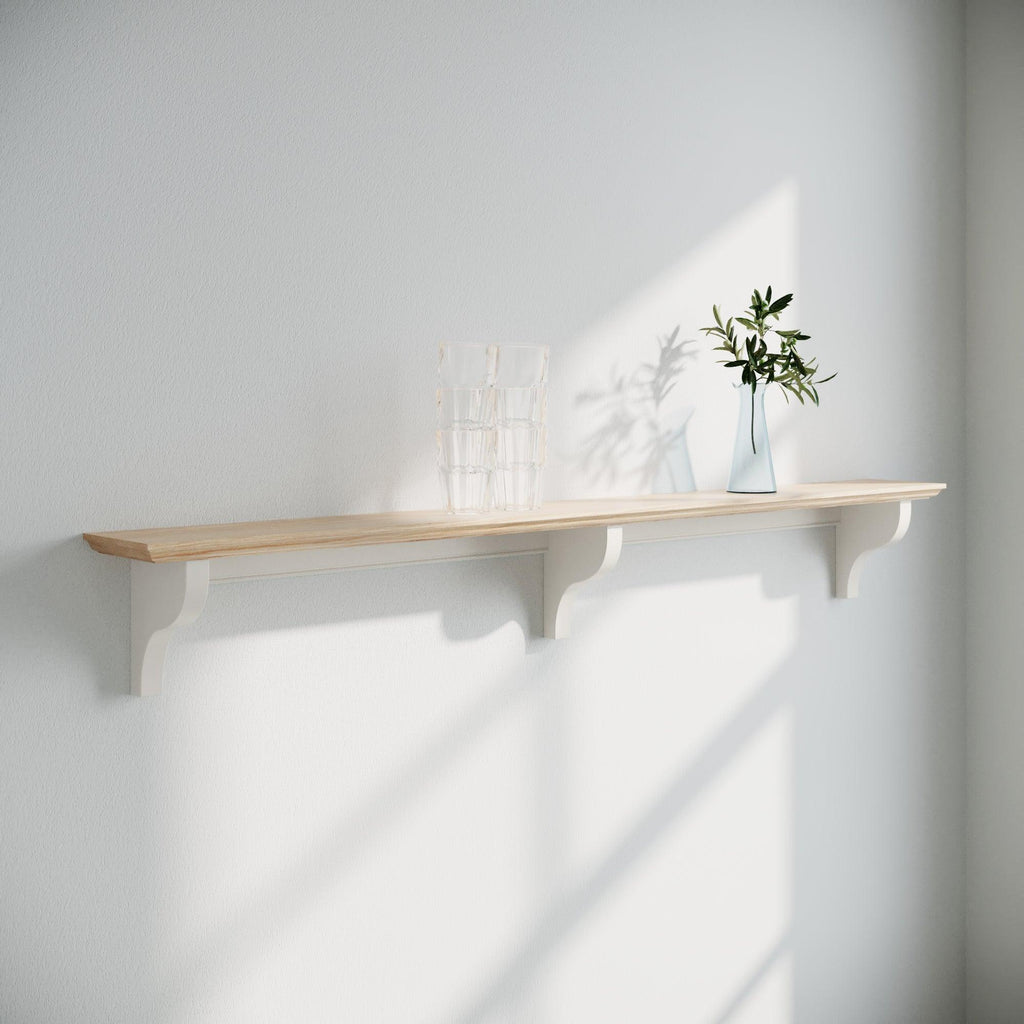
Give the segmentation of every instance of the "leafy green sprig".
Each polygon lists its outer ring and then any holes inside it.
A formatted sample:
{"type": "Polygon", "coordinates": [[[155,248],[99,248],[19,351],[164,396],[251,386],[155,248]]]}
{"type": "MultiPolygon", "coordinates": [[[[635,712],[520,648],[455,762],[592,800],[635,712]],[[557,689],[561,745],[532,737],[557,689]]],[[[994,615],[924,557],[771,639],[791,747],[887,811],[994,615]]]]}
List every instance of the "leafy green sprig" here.
{"type": "MultiPolygon", "coordinates": [[[[731,317],[724,323],[717,305],[712,307],[716,324],[701,329],[706,335],[721,341],[714,350],[726,353],[727,358],[719,360],[728,368],[742,368],[741,383],[751,386],[751,409],[758,386],[779,385],[787,401],[792,393],[803,405],[807,399],[817,406],[819,402],[818,386],[833,379],[836,373],[824,378],[818,378],[819,369],[815,358],[802,358],[797,349],[798,343],[811,338],[798,329],[782,330],[772,326],[792,301],[793,295],[789,293],[773,300],[770,285],[763,296],[757,289],[753,292],[750,305],[741,316],[731,317]],[[769,350],[769,337],[773,333],[780,339],[778,351],[769,350]],[[740,341],[734,324],[740,324],[749,334],[740,341]]],[[[752,415],[751,430],[751,443],[756,454],[752,415]]]]}

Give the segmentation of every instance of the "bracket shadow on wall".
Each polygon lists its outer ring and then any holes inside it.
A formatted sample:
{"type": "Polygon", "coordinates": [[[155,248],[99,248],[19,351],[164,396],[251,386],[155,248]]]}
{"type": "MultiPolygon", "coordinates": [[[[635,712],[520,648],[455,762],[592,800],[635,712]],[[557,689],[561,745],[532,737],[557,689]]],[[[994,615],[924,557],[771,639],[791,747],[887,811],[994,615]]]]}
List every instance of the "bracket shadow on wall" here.
{"type": "Polygon", "coordinates": [[[799,485],[771,494],[712,492],[555,502],[534,511],[475,516],[422,511],[84,534],[85,540],[98,552],[131,560],[131,693],[142,697],[160,693],[167,644],[176,629],[194,622],[204,607],[210,583],[276,576],[292,576],[354,568],[530,553],[544,554],[544,634],[556,639],[568,636],[572,601],[580,586],[615,567],[624,543],[823,526],[836,527],[835,596],[856,597],[865,554],[900,540],[909,528],[911,501],[936,496],[946,484],[884,481],[855,481],[799,485]]]}

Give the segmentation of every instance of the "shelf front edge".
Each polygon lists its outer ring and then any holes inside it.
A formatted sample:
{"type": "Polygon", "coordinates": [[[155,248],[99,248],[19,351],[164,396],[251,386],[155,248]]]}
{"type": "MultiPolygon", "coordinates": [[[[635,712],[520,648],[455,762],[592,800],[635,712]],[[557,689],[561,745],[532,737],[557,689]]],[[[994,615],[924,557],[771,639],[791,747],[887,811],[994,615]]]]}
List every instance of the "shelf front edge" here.
{"type": "Polygon", "coordinates": [[[132,531],[84,533],[84,539],[96,552],[138,561],[161,563],[212,559],[237,555],[386,544],[418,541],[564,530],[589,526],[610,526],[678,519],[731,516],[796,508],[832,508],[930,498],[945,490],[945,483],[886,481],[859,481],[802,485],[776,494],[722,497],[722,492],[696,492],[692,495],[652,496],[556,502],[518,518],[502,515],[456,518],[436,512],[406,512],[132,531]]]}

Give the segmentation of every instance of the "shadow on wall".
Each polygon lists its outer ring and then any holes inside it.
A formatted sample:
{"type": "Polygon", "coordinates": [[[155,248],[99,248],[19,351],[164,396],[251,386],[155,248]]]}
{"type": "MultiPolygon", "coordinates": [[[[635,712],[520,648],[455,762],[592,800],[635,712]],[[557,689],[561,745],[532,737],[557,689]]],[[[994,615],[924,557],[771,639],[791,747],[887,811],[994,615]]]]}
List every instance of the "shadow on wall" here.
{"type": "MultiPolygon", "coordinates": [[[[734,426],[734,397],[726,374],[703,345],[686,338],[707,319],[707,306],[714,300],[745,299],[748,281],[766,278],[796,282],[797,190],[793,180],[784,180],[725,223],[686,255],[555,353],[559,368],[551,397],[554,458],[545,475],[553,494],[667,492],[725,485],[734,426]],[[603,383],[581,387],[593,365],[609,366],[603,383]],[[642,339],[658,338],[655,359],[639,348],[642,339]],[[678,319],[683,322],[666,336],[657,332],[678,319]],[[700,472],[694,481],[691,450],[700,472]]],[[[61,578],[87,579],[98,592],[82,599],[74,614],[56,617],[57,632],[95,651],[118,651],[117,665],[97,665],[99,691],[119,696],[127,647],[128,576],[122,565],[89,552],[79,538],[70,538],[43,559],[67,562],[61,578]],[[83,637],[81,623],[94,620],[95,629],[83,637]]],[[[324,504],[321,511],[362,511],[403,506],[402,467],[393,463],[391,475],[383,473],[375,466],[375,490],[324,504]]],[[[384,607],[367,609],[342,597],[343,608],[313,601],[306,592],[279,613],[300,623],[359,619],[384,613],[384,607]]],[[[770,416],[774,457],[779,480],[792,479],[797,437],[787,429],[789,411],[779,407],[770,416]]],[[[12,599],[13,621],[26,620],[33,607],[60,607],[78,599],[80,592],[59,581],[38,606],[25,599],[25,588],[0,584],[12,599]]],[[[445,609],[446,636],[457,641],[485,635],[495,627],[478,619],[471,605],[445,609]]],[[[324,411],[331,406],[324,397],[323,414],[335,433],[314,463],[328,467],[337,453],[365,450],[355,436],[343,436],[350,425],[324,411]]],[[[287,513],[287,481],[267,479],[255,469],[248,477],[250,485],[259,484],[266,515],[287,513]]],[[[391,614],[434,609],[430,593],[396,594],[383,587],[379,593],[392,596],[391,614]]],[[[416,376],[424,417],[434,417],[432,391],[416,376]]],[[[228,434],[221,450],[253,453],[253,448],[228,434]]],[[[327,495],[347,473],[325,471],[322,492],[327,495]]],[[[403,417],[384,416],[398,448],[403,417]]],[[[48,578],[48,572],[26,571],[25,580],[38,589],[48,578]]],[[[422,456],[411,457],[404,470],[417,466],[433,476],[432,450],[428,469],[422,456]]],[[[191,510],[188,518],[217,518],[217,512],[191,510]]],[[[433,378],[433,349],[421,355],[433,378]]],[[[432,426],[423,422],[416,432],[431,438],[432,426]]],[[[366,478],[366,470],[350,466],[354,480],[366,478]]],[[[381,365],[386,368],[397,353],[387,349],[381,365]]],[[[311,460],[302,460],[296,470],[308,474],[311,460]]],[[[310,429],[310,436],[324,444],[323,431],[310,429]]],[[[103,529],[143,523],[101,523],[103,529]]],[[[359,417],[363,429],[372,430],[371,418],[359,417]]],[[[167,467],[184,479],[190,472],[167,467]]]]}
{"type": "Polygon", "coordinates": [[[153,1019],[177,1020],[177,1010],[197,1004],[195,988],[199,979],[218,980],[247,968],[265,954],[266,936],[280,934],[308,915],[341,878],[380,854],[400,820],[416,813],[419,804],[434,787],[441,785],[469,747],[485,738],[500,720],[536,698],[544,674],[525,671],[501,680],[486,680],[485,691],[452,727],[426,744],[339,819],[322,831],[326,839],[294,862],[260,892],[252,894],[231,916],[212,925],[167,973],[160,991],[153,998],[153,1019]]]}
{"type": "MultiPolygon", "coordinates": [[[[798,263],[799,222],[797,184],[786,178],[728,219],[678,259],[553,352],[550,409],[551,460],[545,475],[547,492],[556,497],[594,496],[670,490],[673,482],[668,471],[675,436],[686,443],[678,449],[677,487],[680,491],[691,456],[696,489],[721,489],[728,477],[736,415],[733,375],[721,367],[710,343],[691,340],[711,318],[711,305],[742,309],[753,287],[782,286],[799,294],[798,263]],[[648,346],[658,338],[657,358],[652,360],[648,346]],[[666,325],[680,325],[665,337],[666,325]]],[[[784,430],[794,412],[779,396],[766,396],[776,473],[782,482],[800,477],[797,438],[784,430]]]]}
{"type": "MultiPolygon", "coordinates": [[[[477,970],[438,1020],[474,1023],[523,1018],[528,1006],[543,1006],[545,978],[576,941],[602,919],[691,817],[704,815],[704,806],[763,736],[792,720],[795,682],[788,649],[772,672],[750,669],[751,688],[742,701],[645,794],[632,802],[620,828],[584,867],[559,867],[574,798],[567,768],[573,686],[603,671],[600,665],[578,666],[580,649],[538,641],[529,645],[523,668],[504,681],[487,680],[487,692],[451,727],[424,745],[322,834],[326,835],[230,913],[210,925],[197,947],[170,963],[163,996],[184,1006],[203,1002],[202,985],[245,974],[263,952],[262,936],[287,933],[328,891],[378,858],[402,821],[418,814],[431,789],[457,771],[467,749],[518,711],[536,706],[537,724],[536,777],[537,836],[520,837],[526,847],[537,843],[538,892],[534,912],[489,970],[477,970]]],[[[710,303],[740,301],[753,281],[769,278],[796,287],[796,189],[789,181],[773,190],[610,315],[552,355],[558,365],[553,436],[565,440],[565,477],[553,466],[554,489],[571,492],[582,478],[584,489],[640,492],[657,486],[672,440],[696,438],[695,454],[708,475],[698,483],[714,486],[714,472],[727,473],[736,410],[727,374],[694,343],[683,340],[705,321],[710,303]],[[657,360],[637,355],[638,340],[659,337],[657,360]],[[602,365],[614,368],[600,385],[582,386],[591,368],[602,365]],[[681,325],[667,336],[658,334],[673,322],[681,325]],[[700,404],[694,423],[685,410],[700,404]]],[[[704,979],[705,1000],[696,1020],[723,1022],[766,1001],[786,1020],[794,1006],[794,944],[793,899],[784,897],[782,911],[766,913],[773,934],[756,935],[757,949],[738,939],[747,922],[742,915],[722,921],[720,965],[729,978],[704,979]]],[[[452,571],[442,566],[375,572],[370,601],[357,572],[318,587],[315,601],[306,592],[245,613],[253,629],[305,628],[312,624],[439,611],[436,575],[452,571]]],[[[541,604],[539,558],[514,558],[467,565],[466,604],[441,610],[447,638],[468,641],[494,632],[495,586],[516,606],[528,637],[538,635],[541,604]]],[[[780,812],[766,824],[777,840],[770,889],[792,896],[792,817],[780,812]]],[[[791,744],[774,742],[772,786],[792,781],[791,744]]],[[[708,865],[719,886],[742,888],[744,865],[708,865]]],[[[204,637],[237,635],[236,616],[209,621],[204,637]]],[[[693,571],[671,575],[673,583],[707,583],[709,577],[693,571]]],[[[765,838],[748,835],[744,846],[758,858],[765,838]]],[[[692,976],[708,965],[699,955],[685,965],[692,976]]],[[[816,547],[819,557],[831,548],[823,533],[816,547]]],[[[796,645],[796,625],[778,634],[796,645]]],[[[307,589],[310,581],[273,584],[307,589]]],[[[699,689],[700,671],[689,675],[699,689]]],[[[242,587],[269,588],[267,581],[242,587]]],[[[776,463],[785,466],[784,445],[776,463]]]]}
{"type": "MultiPolygon", "coordinates": [[[[681,337],[703,322],[701,311],[711,300],[730,301],[725,279],[742,295],[750,277],[763,278],[766,261],[774,278],[793,281],[789,244],[794,236],[794,190],[785,184],[561,352],[561,410],[586,434],[571,469],[588,477],[587,486],[636,489],[655,487],[673,438],[693,436],[688,415],[674,419],[673,400],[694,406],[694,391],[702,396],[697,451],[701,452],[715,423],[715,401],[705,402],[707,358],[681,337]],[[573,392],[586,349],[586,364],[637,366],[605,386],[573,392]],[[639,361],[622,349],[622,339],[652,339],[664,326],[682,320],[680,328],[660,340],[658,359],[639,361]],[[616,464],[633,457],[635,470],[621,474],[616,464]],[[763,241],[751,256],[752,240],[772,237],[776,250],[763,241]]],[[[545,700],[540,691],[551,661],[560,665],[556,688],[573,679],[573,654],[530,642],[522,671],[494,687],[450,729],[426,745],[327,830],[327,839],[309,850],[230,913],[212,922],[188,952],[171,959],[152,1019],[160,1019],[169,1004],[193,1005],[204,996],[194,986],[213,983],[265,953],[266,936],[280,934],[307,912],[325,890],[371,856],[394,823],[414,812],[427,788],[457,762],[464,748],[522,705],[545,700]]],[[[791,695],[785,672],[770,677],[700,749],[679,762],[673,775],[639,804],[633,820],[589,868],[544,892],[532,923],[490,975],[460,1000],[449,1020],[484,1021],[497,1008],[512,1005],[583,925],[595,919],[676,824],[685,817],[764,725],[782,712],[791,695]]],[[[7,570],[0,586],[28,643],[45,636],[59,663],[63,651],[86,652],[102,696],[126,696],[128,673],[128,585],[124,565],[92,553],[77,536],[7,570]],[[68,579],[91,581],[86,589],[68,589],[68,579]],[[45,624],[33,616],[45,609],[45,624]]],[[[237,636],[242,629],[271,630],[439,611],[431,575],[450,571],[443,567],[373,571],[374,586],[363,587],[363,573],[349,573],[314,588],[309,581],[267,581],[216,589],[214,593],[259,596],[238,615],[204,615],[203,638],[237,636]]],[[[495,598],[514,607],[528,637],[540,633],[540,568],[536,557],[477,562],[469,568],[464,603],[442,607],[444,632],[450,640],[469,641],[493,633],[495,598]]],[[[730,449],[734,400],[718,366],[712,368],[726,410],[724,435],[712,434],[713,445],[730,449]]],[[[402,505],[402,487],[389,486],[345,505],[350,509],[402,505]]],[[[543,818],[565,828],[550,779],[537,781],[543,818]]],[[[765,968],[754,965],[721,1005],[746,1003],[765,968]]],[[[766,947],[761,962],[779,965],[789,932],[784,928],[766,947]]],[[[566,744],[557,718],[541,727],[549,747],[566,744]]],[[[360,447],[342,442],[340,420],[323,454],[360,447]]],[[[343,474],[324,482],[325,495],[343,474]]],[[[674,578],[696,582],[700,573],[674,578]]],[[[544,755],[559,762],[557,749],[544,755]]],[[[280,483],[263,481],[268,491],[280,483]]]]}
{"type": "Polygon", "coordinates": [[[579,392],[574,401],[595,424],[583,439],[575,463],[580,473],[595,487],[605,483],[613,487],[622,481],[634,486],[637,492],[672,493],[690,492],[696,490],[686,437],[687,424],[694,411],[691,406],[670,418],[663,412],[663,405],[676,386],[688,363],[696,358],[696,340],[680,340],[678,324],[671,333],[658,339],[657,361],[643,363],[626,373],[613,365],[606,388],[579,392]]]}
{"type": "MultiPolygon", "coordinates": [[[[791,675],[784,669],[768,680],[695,757],[685,759],[675,776],[635,819],[627,831],[583,878],[575,879],[550,901],[545,912],[506,963],[459,1010],[440,1019],[465,1024],[486,1024],[498,1010],[513,1004],[527,987],[539,980],[560,948],[589,920],[600,915],[606,903],[648,856],[652,856],[661,841],[729,768],[731,763],[775,716],[785,712],[792,697],[791,675]]],[[[722,1024],[757,994],[769,971],[793,967],[779,962],[791,955],[789,926],[756,966],[722,1002],[724,1008],[709,1019],[722,1024]]]]}
{"type": "MultiPolygon", "coordinates": [[[[711,890],[705,877],[694,877],[691,883],[711,894],[721,916],[716,934],[698,938],[717,950],[718,968],[732,979],[727,989],[708,969],[712,952],[691,961],[672,948],[675,973],[714,1011],[686,1018],[723,1024],[741,1011],[766,1011],[772,1020],[792,1019],[794,994],[793,845],[792,798],[780,791],[793,785],[792,724],[802,672],[793,670],[801,617],[794,595],[780,591],[764,613],[774,627],[774,646],[746,670],[744,687],[713,698],[714,713],[695,725],[670,724],[686,753],[653,791],[623,807],[623,827],[582,864],[565,861],[579,807],[574,807],[569,746],[581,757],[580,706],[604,699],[636,701],[638,689],[622,694],[620,656],[601,621],[614,615],[619,629],[631,595],[604,583],[598,600],[580,619],[585,646],[540,641],[527,652],[526,663],[505,679],[487,681],[486,689],[456,723],[424,746],[323,833],[325,839],[253,894],[229,916],[208,926],[201,939],[169,965],[154,1018],[175,1019],[171,1007],[201,1004],[204,995],[194,987],[246,971],[265,954],[266,936],[286,934],[347,876],[382,857],[400,821],[414,815],[432,788],[449,782],[467,752],[513,714],[533,711],[537,745],[529,772],[534,778],[538,837],[523,841],[525,851],[536,841],[539,867],[536,913],[490,973],[437,1020],[465,1024],[520,1019],[530,1004],[536,1020],[563,1019],[542,1013],[546,976],[591,926],[608,931],[607,916],[640,870],[663,856],[666,845],[679,856],[679,832],[690,817],[707,818],[706,804],[724,801],[726,826],[734,830],[735,862],[716,865],[711,890]],[[745,891],[752,880],[773,890],[762,907],[736,907],[729,896],[713,896],[715,889],[745,891]],[[729,817],[749,804],[732,793],[737,769],[765,803],[749,820],[729,817]],[[745,757],[771,735],[766,760],[744,765],[745,757]],[[750,947],[773,929],[758,950],[750,947]]],[[[627,588],[699,583],[701,591],[731,573],[765,570],[771,579],[785,561],[781,553],[750,559],[758,541],[748,537],[748,551],[719,573],[717,563],[694,570],[666,544],[644,545],[626,573],[627,588]]],[[[691,700],[708,693],[706,671],[721,663],[724,683],[730,659],[745,655],[711,650],[689,660],[681,684],[691,700]]],[[[807,531],[806,557],[823,561],[834,555],[829,530],[807,531]]],[[[638,592],[636,608],[646,619],[652,607],[669,622],[676,613],[638,592]]],[[[706,922],[704,911],[676,904],[660,911],[683,923],[689,913],[706,922]]],[[[726,580],[721,594],[734,594],[734,581],[726,580]]],[[[514,559],[532,572],[534,559],[514,559]]],[[[763,587],[752,581],[752,597],[763,587]]],[[[607,765],[607,749],[598,756],[607,765]]]]}
{"type": "MultiPolygon", "coordinates": [[[[669,873],[693,871],[694,903],[660,907],[660,913],[675,920],[678,932],[694,932],[685,919],[701,920],[694,948],[674,947],[665,956],[686,1000],[672,1005],[683,1019],[718,1024],[738,1019],[784,1021],[803,1019],[797,1011],[795,831],[795,739],[804,653],[799,650],[804,614],[793,594],[776,583],[783,556],[777,551],[747,564],[767,571],[754,585],[770,602],[763,614],[775,623],[775,639],[748,668],[749,685],[743,696],[698,745],[690,742],[697,733],[677,723],[680,747],[688,750],[660,789],[648,796],[640,811],[630,805],[628,825],[578,872],[561,872],[532,928],[489,979],[457,1008],[435,1020],[474,1024],[516,1018],[527,992],[545,990],[545,979],[587,942],[588,927],[610,930],[618,901],[636,885],[634,879],[662,859],[669,873]],[[731,805],[736,775],[744,775],[765,806],[742,801],[738,819],[727,808],[717,824],[735,833],[725,858],[703,862],[699,853],[690,865],[678,860],[680,830],[707,828],[708,802],[731,805]],[[717,921],[705,913],[704,900],[717,907],[717,921]],[[753,895],[767,881],[773,892],[753,895]]],[[[624,574],[626,587],[654,588],[699,582],[704,587],[725,582],[721,576],[680,570],[681,550],[657,544],[636,547],[624,574]]],[[[581,620],[590,644],[601,644],[590,665],[612,658],[607,670],[611,686],[621,690],[624,665],[615,664],[612,644],[597,640],[603,625],[629,630],[631,595],[614,579],[596,585],[603,591],[581,620]]],[[[728,656],[720,651],[711,661],[721,680],[697,657],[682,660],[680,685],[689,692],[697,719],[704,709],[699,692],[729,677],[728,656]]],[[[834,559],[833,531],[824,528],[805,534],[810,558],[829,565],[834,559]]],[[[550,742],[574,745],[579,757],[579,726],[566,706],[547,737],[550,742]]],[[[559,816],[572,821],[572,793],[563,792],[559,816]]],[[[657,613],[666,628],[679,617],[660,603],[657,613]]],[[[610,997],[617,981],[591,982],[610,997]]],[[[599,996],[584,1019],[601,1019],[599,996]]],[[[758,552],[761,539],[749,537],[742,543],[751,552],[758,552]]],[[[548,800],[555,784],[549,774],[541,781],[548,800]]],[[[651,601],[637,592],[636,608],[650,608],[651,601]]],[[[593,682],[577,691],[586,701],[593,682]]],[[[536,1019],[562,1020],[557,1012],[536,1019]]],[[[618,964],[625,973],[637,965],[618,964]]],[[[550,750],[540,761],[552,763],[550,750]]],[[[633,690],[624,702],[638,698],[633,690]]]]}
{"type": "Polygon", "coordinates": [[[438,616],[446,640],[462,644],[490,635],[510,620],[519,623],[528,641],[543,634],[542,580],[542,554],[460,560],[456,568],[453,562],[430,563],[349,570],[315,576],[238,582],[211,586],[211,597],[200,621],[204,638],[224,639],[246,634],[285,630],[301,631],[312,628],[428,614],[438,616]],[[453,569],[464,584],[455,593],[450,585],[453,569]],[[495,617],[494,606],[503,610],[495,617]]]}
{"type": "MultiPolygon", "coordinates": [[[[62,680],[64,673],[87,665],[102,697],[126,696],[129,660],[128,620],[129,616],[128,568],[122,559],[98,558],[78,536],[6,561],[0,574],[0,608],[6,653],[13,656],[20,646],[35,663],[48,663],[55,681],[62,680]]],[[[10,677],[5,684],[12,685],[17,677],[10,677]]]]}
{"type": "MultiPolygon", "coordinates": [[[[558,380],[551,390],[554,448],[560,452],[546,472],[554,492],[618,493],[677,492],[724,485],[733,441],[735,403],[729,378],[708,346],[686,337],[706,321],[711,301],[746,301],[748,283],[764,279],[796,283],[797,184],[786,178],[737,213],[684,256],[558,351],[558,380]],[[604,382],[571,392],[602,361],[609,367],[604,382]],[[657,324],[671,323],[673,317],[683,319],[669,334],[657,335],[657,324]],[[649,354],[639,347],[641,339],[657,338],[657,352],[649,354]],[[694,479],[690,445],[694,447],[701,477],[694,479]]],[[[315,599],[304,582],[289,602],[275,602],[273,611],[246,617],[240,628],[251,631],[437,610],[432,588],[397,589],[387,584],[398,577],[386,569],[374,603],[368,605],[362,588],[318,589],[315,599]]],[[[443,608],[446,637],[460,642],[491,633],[497,626],[480,615],[481,601],[469,601],[443,608]]],[[[773,455],[780,480],[793,479],[798,436],[791,428],[790,412],[780,403],[771,416],[773,455]]],[[[398,465],[389,479],[377,471],[383,489],[344,503],[349,510],[402,507],[403,485],[397,481],[398,465]]],[[[422,405],[433,416],[432,387],[423,388],[416,374],[422,405]]],[[[536,634],[537,603],[524,604],[523,616],[536,634]]],[[[482,583],[500,577],[487,562],[482,583]]],[[[361,446],[339,442],[337,451],[359,451],[361,446]]],[[[125,628],[119,621],[114,632],[123,636],[125,628]]],[[[432,428],[423,427],[423,437],[431,436],[432,428]]],[[[423,360],[436,358],[432,348],[423,360]]]]}

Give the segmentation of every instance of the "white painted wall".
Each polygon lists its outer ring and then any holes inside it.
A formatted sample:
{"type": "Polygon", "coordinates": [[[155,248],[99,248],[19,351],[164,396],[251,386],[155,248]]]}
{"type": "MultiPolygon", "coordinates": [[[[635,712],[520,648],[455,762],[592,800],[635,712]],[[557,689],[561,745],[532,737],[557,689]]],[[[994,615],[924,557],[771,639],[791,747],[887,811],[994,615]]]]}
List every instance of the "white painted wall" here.
{"type": "Polygon", "coordinates": [[[1012,370],[1019,348],[1018,318],[1024,273],[1024,7],[1012,0],[971,0],[967,5],[967,131],[968,373],[968,604],[968,984],[970,1021],[985,1024],[1020,1021],[1024,1016],[1024,692],[1021,677],[1024,643],[1018,617],[1023,603],[1020,569],[1024,558],[1019,519],[1024,487],[1018,472],[1024,416],[1012,370]]]}
{"type": "MultiPolygon", "coordinates": [[[[602,4],[584,12],[560,5],[7,3],[0,13],[0,872],[0,1020],[254,1022],[962,1021],[963,1017],[962,8],[951,2],[602,4]],[[635,547],[581,605],[571,641],[540,641],[540,565],[536,557],[223,586],[171,653],[164,697],[128,698],[127,568],[88,551],[78,535],[86,530],[435,505],[432,378],[437,340],[543,341],[552,344],[552,495],[635,489],[635,482],[583,472],[577,456],[593,410],[576,397],[635,365],[676,322],[693,338],[714,300],[733,305],[767,281],[793,289],[824,365],[841,370],[819,411],[771,410],[780,480],[881,476],[948,480],[951,492],[918,509],[908,539],[868,565],[861,601],[832,601],[827,531],[635,547]]],[[[704,351],[683,381],[698,485],[723,483],[732,443],[733,394],[704,351]]]]}

